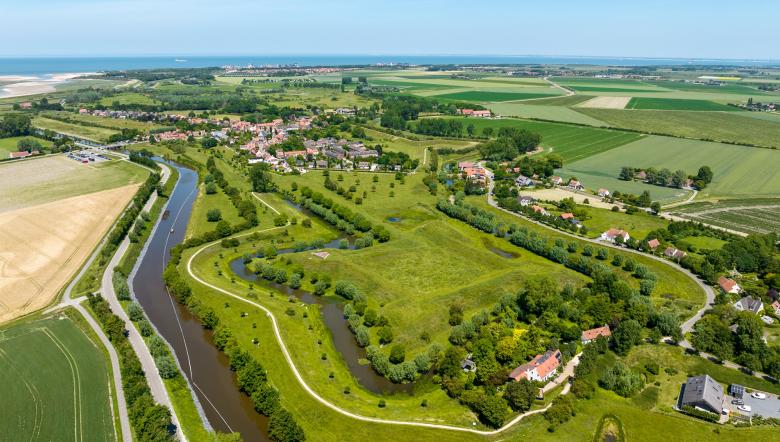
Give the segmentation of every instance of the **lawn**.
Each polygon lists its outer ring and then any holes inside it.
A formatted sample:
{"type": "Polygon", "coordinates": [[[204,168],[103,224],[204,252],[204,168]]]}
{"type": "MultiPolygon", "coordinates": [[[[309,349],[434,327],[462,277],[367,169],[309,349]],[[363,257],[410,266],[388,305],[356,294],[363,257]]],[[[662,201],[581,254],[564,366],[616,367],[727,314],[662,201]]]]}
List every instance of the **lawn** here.
{"type": "Polygon", "coordinates": [[[722,104],[711,101],[686,99],[653,98],[639,97],[633,97],[629,102],[625,109],[656,110],[702,111],[740,111],[735,107],[722,104]]]}
{"type": "Polygon", "coordinates": [[[33,126],[42,129],[48,129],[60,133],[71,136],[83,138],[99,142],[106,142],[111,135],[118,133],[117,130],[108,129],[100,127],[93,127],[76,124],[68,123],[43,117],[35,117],[33,120],[33,126]]]}
{"type": "Polygon", "coordinates": [[[696,174],[700,166],[707,165],[712,169],[714,176],[712,183],[699,193],[698,198],[748,198],[773,197],[780,194],[780,174],[775,173],[780,160],[780,151],[692,140],[686,140],[668,137],[651,136],[609,151],[566,165],[562,171],[567,176],[574,175],[582,179],[587,188],[602,187],[635,193],[648,190],[655,199],[666,201],[674,199],[686,191],[649,185],[643,183],[620,181],[618,177],[621,166],[667,168],[673,171],[682,170],[689,174],[696,174]]]}
{"type": "Polygon", "coordinates": [[[102,105],[107,106],[112,106],[116,101],[121,105],[133,104],[152,105],[158,104],[157,101],[143,94],[135,92],[126,92],[111,96],[104,97],[98,102],[102,105]]]}
{"type": "MultiPolygon", "coordinates": [[[[78,324],[82,319],[72,320],[63,314],[58,317],[53,317],[20,323],[0,331],[0,375],[4,381],[0,383],[0,394],[4,398],[0,407],[0,432],[6,440],[49,441],[116,440],[111,400],[112,386],[105,350],[78,324]]],[[[78,315],[75,311],[67,314],[78,315]]]]}
{"type": "Polygon", "coordinates": [[[26,137],[18,137],[0,138],[0,159],[4,159],[8,158],[10,153],[19,151],[19,148],[17,146],[18,142],[23,139],[32,139],[39,142],[42,146],[48,148],[53,144],[50,141],[39,138],[33,137],[26,137]]]}
{"type": "Polygon", "coordinates": [[[746,116],[736,112],[724,112],[670,111],[659,112],[650,110],[617,110],[611,109],[577,108],[577,111],[615,127],[626,128],[650,133],[669,134],[682,137],[753,144],[759,146],[780,147],[780,121],[775,122],[746,116]]]}
{"type": "Polygon", "coordinates": [[[721,248],[726,242],[726,241],[716,238],[705,236],[689,236],[682,239],[682,241],[695,247],[698,249],[716,250],[721,248]]]}
{"type": "Polygon", "coordinates": [[[542,145],[546,151],[550,150],[562,157],[565,165],[609,150],[642,138],[642,135],[605,129],[538,121],[518,119],[485,119],[452,117],[462,119],[464,128],[469,124],[474,124],[476,133],[480,135],[485,127],[493,128],[495,133],[502,127],[512,127],[529,130],[542,136],[542,145]]]}
{"type": "Polygon", "coordinates": [[[499,92],[471,90],[467,91],[451,93],[431,96],[434,98],[443,100],[456,101],[483,102],[501,102],[551,97],[557,95],[552,93],[535,93],[513,92],[499,92]]]}
{"type": "Polygon", "coordinates": [[[627,231],[632,237],[641,239],[647,236],[650,231],[658,229],[664,229],[668,224],[667,220],[641,212],[630,215],[623,212],[613,212],[610,210],[595,208],[587,208],[588,217],[582,222],[588,229],[588,236],[592,238],[598,237],[605,231],[611,228],[618,228],[627,231]]]}

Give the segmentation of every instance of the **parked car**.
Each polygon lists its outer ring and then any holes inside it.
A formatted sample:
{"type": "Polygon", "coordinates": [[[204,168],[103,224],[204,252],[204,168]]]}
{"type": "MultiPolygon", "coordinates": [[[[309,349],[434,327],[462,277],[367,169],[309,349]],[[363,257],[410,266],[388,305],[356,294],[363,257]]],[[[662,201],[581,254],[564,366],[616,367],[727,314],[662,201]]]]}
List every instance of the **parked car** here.
{"type": "Polygon", "coordinates": [[[740,399],[735,399],[731,401],[732,404],[737,405],[744,405],[744,401],[740,399]]]}
{"type": "Polygon", "coordinates": [[[767,397],[767,395],[765,393],[755,392],[751,394],[752,397],[756,399],[766,399],[767,397]]]}
{"type": "Polygon", "coordinates": [[[739,411],[750,412],[752,411],[752,407],[748,405],[741,405],[737,407],[739,411]]]}

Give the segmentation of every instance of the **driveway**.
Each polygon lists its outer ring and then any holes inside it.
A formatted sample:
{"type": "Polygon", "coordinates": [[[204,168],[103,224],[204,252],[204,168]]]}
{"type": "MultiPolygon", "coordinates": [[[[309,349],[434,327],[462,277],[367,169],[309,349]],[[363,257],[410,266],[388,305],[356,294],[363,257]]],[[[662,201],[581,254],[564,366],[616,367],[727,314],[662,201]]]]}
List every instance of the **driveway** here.
{"type": "MultiPolygon", "coordinates": [[[[752,397],[750,393],[745,392],[742,399],[746,405],[751,406],[752,410],[750,414],[753,417],[759,415],[766,418],[780,418],[780,399],[777,395],[766,393],[767,397],[766,399],[757,399],[752,397]]],[[[730,403],[734,398],[728,394],[725,398],[724,408],[726,408],[733,412],[744,414],[749,414],[737,410],[737,405],[730,403]]]]}

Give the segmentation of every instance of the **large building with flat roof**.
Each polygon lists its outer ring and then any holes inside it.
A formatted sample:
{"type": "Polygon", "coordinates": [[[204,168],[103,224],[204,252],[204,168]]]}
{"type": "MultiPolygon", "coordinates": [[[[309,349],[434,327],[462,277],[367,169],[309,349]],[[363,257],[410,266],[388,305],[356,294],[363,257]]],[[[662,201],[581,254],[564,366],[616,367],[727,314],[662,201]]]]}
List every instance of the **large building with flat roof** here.
{"type": "Polygon", "coordinates": [[[722,411],[724,393],[721,385],[713,379],[707,375],[699,375],[701,376],[689,377],[683,388],[682,395],[681,406],[689,406],[718,414],[722,411]]]}

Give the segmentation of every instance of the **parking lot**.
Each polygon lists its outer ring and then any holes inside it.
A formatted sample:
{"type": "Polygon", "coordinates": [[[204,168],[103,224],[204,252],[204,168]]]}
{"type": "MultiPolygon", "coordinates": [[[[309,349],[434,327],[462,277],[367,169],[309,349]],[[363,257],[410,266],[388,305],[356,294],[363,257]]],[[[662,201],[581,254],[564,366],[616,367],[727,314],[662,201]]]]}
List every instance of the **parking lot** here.
{"type": "Polygon", "coordinates": [[[729,409],[732,413],[736,413],[753,416],[759,415],[768,418],[780,418],[780,399],[777,395],[766,393],[766,399],[757,399],[751,396],[753,391],[749,392],[746,391],[743,395],[742,400],[744,404],[749,406],[753,409],[748,413],[737,409],[738,405],[731,403],[735,398],[730,395],[725,395],[724,408],[729,409]]]}
{"type": "Polygon", "coordinates": [[[95,151],[87,150],[82,150],[80,151],[73,151],[68,154],[68,158],[72,159],[79,162],[86,163],[95,163],[110,160],[102,154],[95,151]]]}

